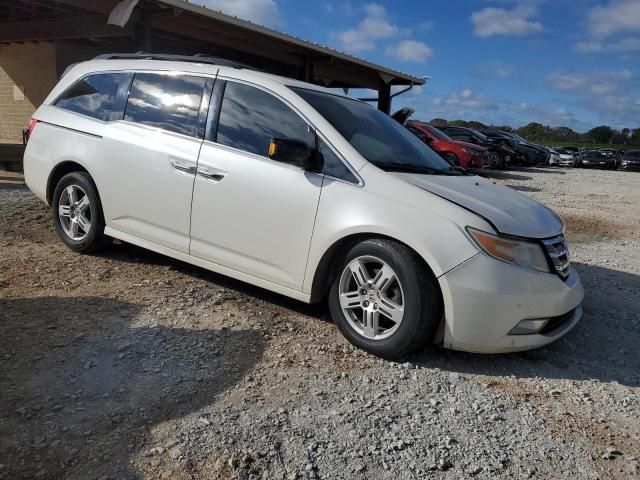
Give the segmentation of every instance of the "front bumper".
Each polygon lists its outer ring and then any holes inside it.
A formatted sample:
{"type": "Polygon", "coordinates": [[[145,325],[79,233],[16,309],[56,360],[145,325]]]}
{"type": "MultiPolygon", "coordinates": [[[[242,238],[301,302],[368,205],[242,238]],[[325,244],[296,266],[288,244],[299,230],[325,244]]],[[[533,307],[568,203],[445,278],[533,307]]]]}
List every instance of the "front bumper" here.
{"type": "Polygon", "coordinates": [[[636,161],[622,161],[620,165],[621,170],[622,169],[630,169],[628,170],[635,169],[640,169],[640,162],[636,161]]]}
{"type": "Polygon", "coordinates": [[[582,160],[582,165],[588,167],[592,166],[601,167],[606,167],[610,165],[610,162],[596,160],[598,161],[582,160]]]}
{"type": "Polygon", "coordinates": [[[555,274],[537,272],[507,264],[480,253],[439,278],[445,305],[444,346],[451,349],[482,353],[496,353],[520,351],[540,347],[556,340],[564,335],[578,323],[582,315],[581,303],[585,294],[577,272],[572,268],[567,279],[563,280],[555,274]],[[554,324],[548,323],[554,328],[544,329],[541,333],[525,335],[510,335],[511,330],[523,319],[559,318],[563,321],[554,324]]]}

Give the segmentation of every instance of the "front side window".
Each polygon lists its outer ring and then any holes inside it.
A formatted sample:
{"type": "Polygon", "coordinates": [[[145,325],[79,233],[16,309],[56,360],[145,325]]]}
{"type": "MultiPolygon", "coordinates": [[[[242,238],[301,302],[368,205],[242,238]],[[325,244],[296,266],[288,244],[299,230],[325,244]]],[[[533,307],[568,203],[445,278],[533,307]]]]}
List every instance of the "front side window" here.
{"type": "Polygon", "coordinates": [[[451,166],[405,127],[385,114],[365,103],[350,98],[302,88],[290,87],[316,110],[367,160],[380,168],[388,170],[419,171],[423,173],[443,173],[451,166]]]}
{"type": "Polygon", "coordinates": [[[126,73],[100,73],[87,76],[79,80],[68,89],[55,103],[57,107],[104,121],[110,121],[121,120],[123,117],[126,99],[126,90],[130,83],[132,74],[126,73]]]}
{"type": "Polygon", "coordinates": [[[315,147],[315,134],[304,120],[283,102],[267,92],[251,86],[233,82],[227,82],[224,93],[217,130],[217,142],[244,151],[263,156],[268,156],[268,148],[272,138],[298,139],[307,142],[311,148],[315,147]]]}
{"type": "Polygon", "coordinates": [[[125,120],[162,129],[189,136],[195,136],[198,117],[206,80],[205,78],[185,75],[181,75],[146,73],[137,73],[134,78],[125,113],[125,120]]]}

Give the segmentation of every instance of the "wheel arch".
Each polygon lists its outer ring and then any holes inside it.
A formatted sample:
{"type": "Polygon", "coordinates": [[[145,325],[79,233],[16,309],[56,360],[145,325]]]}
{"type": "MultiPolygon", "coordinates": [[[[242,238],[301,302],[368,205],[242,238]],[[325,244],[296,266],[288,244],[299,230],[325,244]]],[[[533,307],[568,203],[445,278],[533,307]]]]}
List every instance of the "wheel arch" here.
{"type": "Polygon", "coordinates": [[[391,236],[379,233],[371,232],[360,232],[347,235],[334,242],[323,254],[315,269],[311,286],[310,303],[320,302],[327,294],[331,285],[331,280],[335,277],[338,262],[341,256],[345,254],[352,246],[363,241],[373,239],[381,239],[390,240],[401,244],[405,246],[415,253],[429,273],[435,278],[437,278],[434,270],[426,259],[413,247],[409,244],[391,236]]]}
{"type": "Polygon", "coordinates": [[[46,197],[47,201],[51,206],[53,199],[53,194],[58,183],[66,174],[77,171],[80,171],[88,173],[92,179],[95,186],[95,181],[87,168],[76,161],[70,160],[66,160],[57,164],[52,170],[47,181],[46,192],[46,197]]]}

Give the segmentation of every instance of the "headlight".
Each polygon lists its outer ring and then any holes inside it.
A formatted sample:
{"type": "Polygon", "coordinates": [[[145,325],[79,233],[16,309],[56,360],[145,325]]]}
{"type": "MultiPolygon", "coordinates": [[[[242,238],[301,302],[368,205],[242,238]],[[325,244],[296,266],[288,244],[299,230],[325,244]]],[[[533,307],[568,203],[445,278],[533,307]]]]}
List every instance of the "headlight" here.
{"type": "Polygon", "coordinates": [[[481,154],[481,152],[476,150],[471,149],[464,147],[463,146],[462,150],[469,154],[473,156],[477,156],[481,154]]]}
{"type": "Polygon", "coordinates": [[[489,255],[499,260],[510,264],[527,268],[547,273],[550,273],[549,264],[542,248],[538,243],[530,241],[521,240],[517,240],[507,237],[499,236],[471,228],[467,226],[467,231],[478,246],[489,255]]]}

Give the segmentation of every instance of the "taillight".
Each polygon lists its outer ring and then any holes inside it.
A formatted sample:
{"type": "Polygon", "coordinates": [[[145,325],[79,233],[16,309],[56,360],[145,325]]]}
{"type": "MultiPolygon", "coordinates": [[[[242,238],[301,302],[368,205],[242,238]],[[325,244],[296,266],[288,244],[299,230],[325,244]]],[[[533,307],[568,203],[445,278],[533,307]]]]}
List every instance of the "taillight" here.
{"type": "Polygon", "coordinates": [[[28,128],[23,131],[23,142],[25,146],[28,142],[38,122],[34,119],[30,119],[30,120],[27,127],[28,128]]]}

